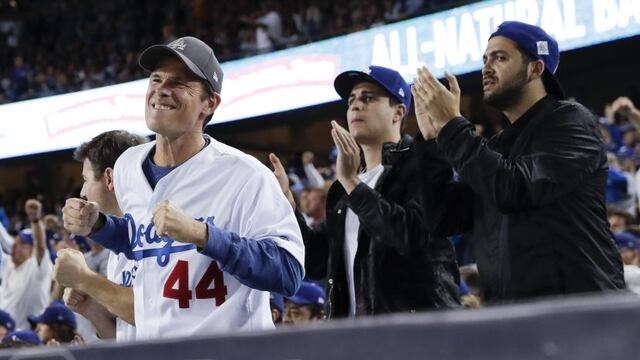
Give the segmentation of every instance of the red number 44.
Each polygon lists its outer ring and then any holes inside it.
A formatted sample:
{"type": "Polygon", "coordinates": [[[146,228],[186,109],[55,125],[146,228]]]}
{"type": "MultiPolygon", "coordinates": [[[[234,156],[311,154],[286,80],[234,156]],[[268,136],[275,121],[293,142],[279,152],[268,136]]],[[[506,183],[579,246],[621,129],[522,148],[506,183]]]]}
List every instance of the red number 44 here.
{"type": "MultiPolygon", "coordinates": [[[[163,293],[164,297],[178,300],[179,308],[189,308],[189,302],[193,297],[192,290],[189,289],[189,279],[188,262],[183,260],[179,260],[169,276],[164,286],[163,293]]],[[[219,269],[216,262],[212,261],[195,288],[195,299],[215,299],[217,307],[222,305],[226,298],[227,292],[227,288],[224,283],[223,273],[219,269]],[[213,288],[209,287],[213,282],[213,288]]]]}

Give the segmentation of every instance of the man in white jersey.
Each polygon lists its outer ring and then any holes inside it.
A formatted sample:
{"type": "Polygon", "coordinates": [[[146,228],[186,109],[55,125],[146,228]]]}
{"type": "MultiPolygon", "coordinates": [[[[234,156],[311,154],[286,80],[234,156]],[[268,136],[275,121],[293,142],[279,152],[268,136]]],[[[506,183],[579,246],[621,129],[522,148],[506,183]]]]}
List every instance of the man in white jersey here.
{"type": "Polygon", "coordinates": [[[146,126],[156,133],[156,141],[128,149],[116,162],[114,173],[115,194],[125,217],[109,216],[99,212],[96,204],[79,199],[68,199],[63,210],[64,227],[77,234],[87,235],[104,246],[138,261],[140,266],[133,282],[137,340],[181,336],[215,334],[231,331],[273,328],[269,305],[269,290],[291,296],[295,293],[303,276],[304,248],[294,214],[269,170],[254,158],[218,142],[201,132],[219,105],[223,74],[212,48],[194,37],[183,37],[167,45],[154,45],[144,51],[139,58],[140,66],[151,72],[145,107],[146,126]]]}
{"type": "MultiPolygon", "coordinates": [[[[416,155],[426,144],[402,134],[403,123],[411,104],[411,89],[397,70],[371,65],[367,71],[347,71],[335,78],[334,87],[338,93],[348,104],[347,114],[348,130],[332,121],[332,136],[338,150],[336,166],[337,181],[331,186],[327,196],[326,221],[313,228],[307,226],[302,216],[298,217],[306,248],[306,271],[312,279],[328,278],[326,317],[347,317],[454,307],[459,305],[457,289],[458,271],[452,246],[445,237],[428,234],[430,229],[421,206],[423,187],[419,179],[416,155]]],[[[276,156],[271,155],[275,173],[288,197],[292,200],[284,171],[276,156]]],[[[439,163],[439,170],[445,178],[451,178],[451,171],[446,163],[439,163]]]]}
{"type": "MultiPolygon", "coordinates": [[[[130,324],[134,322],[132,280],[135,275],[137,265],[135,261],[127,259],[122,253],[117,255],[110,251],[106,279],[100,274],[90,270],[81,252],[73,249],[63,249],[58,252],[58,257],[54,269],[54,279],[66,287],[64,295],[65,303],[74,311],[90,320],[97,331],[98,336],[103,339],[115,338],[119,341],[128,341],[135,340],[135,327],[130,324]]],[[[127,148],[147,142],[145,138],[120,130],[106,132],[79,146],[74,153],[74,159],[82,163],[83,186],[80,195],[86,200],[96,202],[105,213],[122,216],[114,191],[113,168],[117,159],[127,148]]]]}
{"type": "Polygon", "coordinates": [[[42,204],[37,199],[28,199],[25,204],[25,211],[31,224],[30,228],[22,230],[14,239],[11,257],[4,260],[0,272],[0,277],[3,281],[0,285],[0,308],[8,312],[14,317],[17,328],[29,328],[27,316],[36,313],[41,313],[50,301],[51,276],[52,266],[45,243],[45,232],[42,220],[42,204]]]}

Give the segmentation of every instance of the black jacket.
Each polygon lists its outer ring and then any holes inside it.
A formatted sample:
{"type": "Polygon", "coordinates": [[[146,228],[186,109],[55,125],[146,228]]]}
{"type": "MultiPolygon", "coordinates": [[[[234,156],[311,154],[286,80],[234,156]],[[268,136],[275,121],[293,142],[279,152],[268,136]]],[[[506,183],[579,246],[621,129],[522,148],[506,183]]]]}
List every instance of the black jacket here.
{"type": "MultiPolygon", "coordinates": [[[[604,197],[607,178],[607,159],[595,117],[581,104],[557,101],[550,97],[544,97],[519,119],[489,141],[475,136],[473,127],[465,118],[456,118],[443,127],[437,139],[438,149],[459,173],[462,182],[470,186],[476,195],[474,200],[449,202],[448,215],[439,215],[449,220],[449,228],[456,229],[461,221],[468,223],[469,207],[473,206],[473,237],[475,241],[476,258],[487,300],[491,300],[620,289],[625,289],[621,260],[608,225],[604,197]]],[[[427,213],[445,212],[443,209],[427,209],[427,213]]]]}
{"type": "MultiPolygon", "coordinates": [[[[328,277],[327,317],[344,317],[348,315],[349,301],[344,252],[345,217],[348,207],[357,215],[360,222],[357,251],[354,266],[354,280],[356,296],[356,316],[419,310],[455,307],[459,305],[457,282],[459,275],[452,245],[445,237],[429,237],[424,220],[424,212],[421,202],[421,188],[417,165],[417,158],[411,137],[405,136],[398,144],[390,143],[384,145],[382,162],[384,170],[374,190],[362,182],[348,196],[338,181],[333,184],[327,196],[327,220],[315,229],[307,227],[299,213],[298,220],[301,227],[305,246],[305,266],[308,277],[317,279],[328,277]]],[[[447,163],[442,163],[443,168],[434,171],[450,171],[447,163]]]]}

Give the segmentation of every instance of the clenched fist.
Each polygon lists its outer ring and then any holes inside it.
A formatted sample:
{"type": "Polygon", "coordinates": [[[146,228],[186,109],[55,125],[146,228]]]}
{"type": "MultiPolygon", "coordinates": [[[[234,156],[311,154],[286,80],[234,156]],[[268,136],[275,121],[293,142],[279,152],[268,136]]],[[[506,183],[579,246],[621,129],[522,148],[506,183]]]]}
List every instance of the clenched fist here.
{"type": "Polygon", "coordinates": [[[85,236],[89,235],[92,231],[98,220],[99,214],[99,207],[97,203],[88,201],[78,198],[71,198],[66,200],[65,205],[62,210],[63,214],[63,218],[64,228],[70,232],[78,235],[85,236]]]}
{"type": "Polygon", "coordinates": [[[156,208],[153,213],[152,221],[155,227],[155,231],[158,236],[169,237],[181,242],[188,243],[192,243],[202,248],[206,246],[207,237],[208,237],[206,224],[197,221],[185,214],[184,211],[169,201],[162,201],[156,208]]]}
{"type": "Polygon", "coordinates": [[[25,202],[25,211],[30,221],[32,222],[40,220],[42,217],[42,203],[39,201],[35,199],[30,199],[25,202]]]}
{"type": "Polygon", "coordinates": [[[66,306],[73,311],[82,315],[87,314],[88,305],[92,300],[89,296],[82,292],[71,288],[65,288],[63,295],[63,300],[66,306]]]}
{"type": "Polygon", "coordinates": [[[53,279],[63,286],[73,288],[82,291],[84,284],[90,276],[92,272],[86,263],[83,253],[77,250],[67,248],[60,250],[57,254],[57,258],[53,270],[53,279]]]}

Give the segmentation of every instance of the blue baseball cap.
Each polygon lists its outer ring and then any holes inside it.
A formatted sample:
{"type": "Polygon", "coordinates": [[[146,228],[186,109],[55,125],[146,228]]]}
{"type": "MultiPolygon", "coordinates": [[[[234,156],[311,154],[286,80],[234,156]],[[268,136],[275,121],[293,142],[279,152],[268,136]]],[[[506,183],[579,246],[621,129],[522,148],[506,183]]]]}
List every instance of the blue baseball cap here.
{"type": "Polygon", "coordinates": [[[42,323],[46,324],[55,323],[61,323],[67,325],[73,329],[76,329],[77,326],[75,314],[71,310],[65,306],[57,302],[54,302],[46,308],[44,312],[40,316],[36,316],[32,315],[28,316],[28,321],[32,324],[42,323]]]}
{"type": "Polygon", "coordinates": [[[30,344],[38,346],[42,344],[41,340],[37,334],[37,333],[31,330],[17,330],[12,332],[11,332],[5,336],[2,340],[2,344],[9,344],[17,342],[21,342],[30,344]]]}
{"type": "Polygon", "coordinates": [[[10,314],[2,310],[0,310],[0,325],[4,326],[9,332],[15,330],[15,321],[10,314]]]}
{"type": "Polygon", "coordinates": [[[300,287],[294,296],[286,298],[288,300],[298,305],[314,305],[320,307],[324,307],[325,301],[325,290],[317,284],[311,282],[303,281],[300,286],[300,287]]]}
{"type": "Polygon", "coordinates": [[[347,71],[342,73],[337,76],[334,82],[334,87],[336,91],[342,99],[347,100],[354,86],[363,82],[371,82],[380,86],[401,103],[405,105],[407,112],[409,111],[412,97],[410,87],[403,78],[400,73],[392,69],[384,67],[371,65],[366,71],[347,71]]]}
{"type": "Polygon", "coordinates": [[[284,311],[284,301],[282,295],[275,293],[270,293],[270,304],[272,308],[275,308],[280,311],[281,315],[284,311]]]}
{"type": "Polygon", "coordinates": [[[25,243],[31,245],[33,245],[33,241],[32,230],[30,229],[22,229],[18,234],[18,235],[24,244],[25,243]]]}
{"type": "Polygon", "coordinates": [[[521,49],[534,58],[543,61],[545,68],[542,79],[547,92],[559,101],[565,98],[564,92],[555,75],[560,59],[559,49],[557,41],[549,35],[540,27],[516,21],[504,21],[490,37],[490,39],[496,36],[503,36],[515,42],[521,49]]]}
{"type": "Polygon", "coordinates": [[[630,233],[625,231],[623,231],[614,235],[616,244],[620,249],[624,249],[637,250],[639,246],[639,242],[637,237],[630,233]]]}

